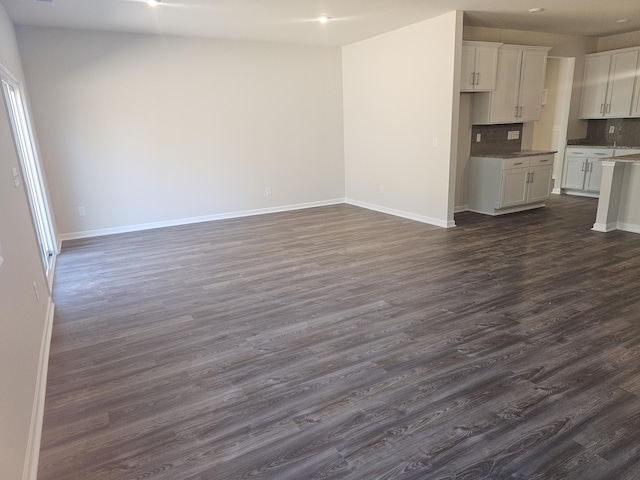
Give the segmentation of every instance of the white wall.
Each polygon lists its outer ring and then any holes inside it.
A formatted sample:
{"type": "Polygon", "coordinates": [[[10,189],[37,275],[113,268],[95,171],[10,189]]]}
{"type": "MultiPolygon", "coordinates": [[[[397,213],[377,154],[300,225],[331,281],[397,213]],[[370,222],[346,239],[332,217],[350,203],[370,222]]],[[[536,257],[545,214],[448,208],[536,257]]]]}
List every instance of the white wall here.
{"type": "Polygon", "coordinates": [[[458,88],[457,67],[462,31],[462,13],[451,12],[444,15],[343,47],[343,94],[344,98],[346,197],[349,202],[443,226],[453,226],[453,200],[457,144],[458,88]],[[432,145],[433,137],[438,139],[437,148],[432,145]],[[385,193],[379,193],[381,184],[385,193]]]}
{"type": "Polygon", "coordinates": [[[640,30],[637,31],[603,37],[598,38],[597,51],[599,52],[624,48],[638,46],[640,46],[640,30]]]}
{"type": "Polygon", "coordinates": [[[325,202],[344,199],[343,140],[341,80],[341,53],[338,47],[315,47],[24,27],[16,27],[25,73],[29,81],[35,122],[41,134],[40,143],[48,169],[49,184],[60,233],[68,237],[88,235],[246,212],[325,202]],[[87,209],[84,218],[77,215],[80,205],[87,209]],[[272,188],[273,196],[265,196],[266,187],[272,188]]]}
{"type": "MultiPolygon", "coordinates": [[[[38,371],[43,341],[46,334],[50,297],[35,234],[23,185],[14,188],[11,168],[20,168],[4,103],[2,98],[0,110],[0,244],[4,261],[0,269],[0,473],[3,480],[23,479],[23,470],[31,452],[29,441],[36,441],[37,419],[32,423],[34,405],[38,392],[38,371]],[[40,301],[36,300],[33,287],[35,281],[40,294],[40,301]]],[[[13,27],[2,5],[0,5],[0,61],[19,81],[24,80],[13,27]]],[[[24,83],[20,89],[25,92],[24,83]]],[[[37,452],[37,445],[32,446],[37,452]]]]}

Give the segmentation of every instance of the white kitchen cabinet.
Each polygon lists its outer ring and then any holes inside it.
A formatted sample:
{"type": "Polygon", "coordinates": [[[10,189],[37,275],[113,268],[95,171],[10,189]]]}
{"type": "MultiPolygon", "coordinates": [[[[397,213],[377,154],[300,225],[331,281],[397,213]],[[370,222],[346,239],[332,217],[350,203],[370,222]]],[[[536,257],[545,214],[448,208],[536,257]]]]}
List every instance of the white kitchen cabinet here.
{"type": "Polygon", "coordinates": [[[586,119],[607,118],[622,118],[640,114],[632,105],[634,98],[634,88],[638,74],[638,61],[640,54],[640,49],[634,48],[588,55],[585,58],[585,68],[580,113],[580,118],[586,119]]]}
{"type": "Polygon", "coordinates": [[[550,197],[552,179],[554,153],[540,155],[520,156],[512,158],[471,156],[469,165],[471,181],[469,191],[469,211],[491,215],[498,215],[545,206],[543,201],[550,197]]]}
{"type": "Polygon", "coordinates": [[[614,150],[605,148],[580,148],[568,147],[565,151],[564,173],[563,174],[562,187],[566,193],[585,196],[598,197],[602,175],[602,165],[600,159],[614,156],[614,150]]]}
{"type": "Polygon", "coordinates": [[[463,41],[462,51],[461,83],[460,88],[460,92],[490,91],[495,88],[497,63],[499,43],[463,41]]]}
{"type": "Polygon", "coordinates": [[[584,196],[599,197],[603,168],[601,160],[606,158],[624,155],[637,152],[636,150],[624,149],[600,148],[568,147],[565,152],[564,173],[563,171],[562,188],[565,193],[584,196]]]}
{"type": "Polygon", "coordinates": [[[504,45],[499,48],[495,90],[491,92],[483,92],[475,94],[473,99],[472,124],[492,124],[519,123],[533,121],[540,119],[546,66],[548,47],[536,47],[509,45],[504,45]]]}

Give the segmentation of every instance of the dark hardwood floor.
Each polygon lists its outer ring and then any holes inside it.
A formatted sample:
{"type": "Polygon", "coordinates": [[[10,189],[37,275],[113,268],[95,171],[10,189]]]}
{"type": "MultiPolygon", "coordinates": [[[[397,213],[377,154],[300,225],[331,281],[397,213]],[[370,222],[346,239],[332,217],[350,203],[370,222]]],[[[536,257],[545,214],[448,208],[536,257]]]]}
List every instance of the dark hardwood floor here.
{"type": "Polygon", "coordinates": [[[66,242],[57,264],[54,297],[56,305],[38,480],[92,479],[384,479],[640,479],[640,236],[626,232],[591,233],[597,202],[591,199],[554,197],[547,208],[495,218],[469,213],[456,215],[457,229],[443,229],[345,205],[66,242]]]}

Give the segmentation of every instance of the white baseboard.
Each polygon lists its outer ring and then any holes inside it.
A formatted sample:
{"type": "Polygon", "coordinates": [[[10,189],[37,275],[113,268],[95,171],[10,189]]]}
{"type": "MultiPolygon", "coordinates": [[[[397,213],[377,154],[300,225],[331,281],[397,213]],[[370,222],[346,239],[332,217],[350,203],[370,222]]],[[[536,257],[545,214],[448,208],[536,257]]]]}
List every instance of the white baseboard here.
{"type": "Polygon", "coordinates": [[[553,188],[551,192],[553,194],[561,194],[562,192],[561,188],[553,188]]]}
{"type": "Polygon", "coordinates": [[[609,232],[617,229],[619,224],[615,223],[604,224],[602,223],[594,223],[593,227],[592,228],[593,231],[604,232],[609,232]]]}
{"type": "Polygon", "coordinates": [[[23,471],[23,480],[36,480],[37,476],[44,410],[47,379],[48,365],[53,322],[55,306],[50,299],[47,311],[46,320],[41,343],[35,394],[32,408],[32,412],[24,466],[23,471]]]}
{"type": "Polygon", "coordinates": [[[444,228],[451,228],[456,226],[453,220],[446,221],[399,210],[394,209],[359,201],[351,199],[345,199],[345,203],[363,208],[400,217],[444,228]]]}
{"type": "Polygon", "coordinates": [[[640,225],[636,224],[623,223],[619,222],[618,222],[616,226],[618,230],[627,231],[627,232],[636,233],[640,233],[640,225]]]}
{"type": "Polygon", "coordinates": [[[467,205],[460,205],[462,206],[458,206],[454,207],[454,213],[459,213],[469,211],[469,206],[467,205]]]}
{"type": "Polygon", "coordinates": [[[289,205],[259,209],[232,212],[196,217],[184,218],[173,220],[102,229],[84,231],[62,234],[59,235],[61,241],[124,233],[167,227],[192,224],[212,221],[283,212],[345,203],[344,198],[330,200],[289,205]]]}

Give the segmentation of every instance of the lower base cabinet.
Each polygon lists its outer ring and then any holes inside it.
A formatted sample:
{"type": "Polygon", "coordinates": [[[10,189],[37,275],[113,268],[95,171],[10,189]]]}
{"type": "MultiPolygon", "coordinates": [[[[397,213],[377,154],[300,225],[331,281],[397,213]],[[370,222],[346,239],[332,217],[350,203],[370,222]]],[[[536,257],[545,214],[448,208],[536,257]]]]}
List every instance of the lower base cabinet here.
{"type": "Polygon", "coordinates": [[[598,198],[600,193],[600,189],[603,167],[601,162],[603,159],[631,154],[640,153],[640,149],[620,148],[596,148],[574,147],[567,147],[565,151],[562,184],[562,192],[568,194],[598,198]]]}
{"type": "Polygon", "coordinates": [[[587,196],[598,197],[599,195],[602,176],[602,165],[600,159],[614,156],[614,149],[567,148],[565,152],[564,173],[563,171],[562,188],[565,193],[587,196]]]}
{"type": "Polygon", "coordinates": [[[544,206],[544,200],[548,199],[551,193],[554,153],[541,155],[524,156],[512,158],[492,157],[470,157],[470,168],[469,211],[491,215],[498,215],[536,208],[544,206]]]}

